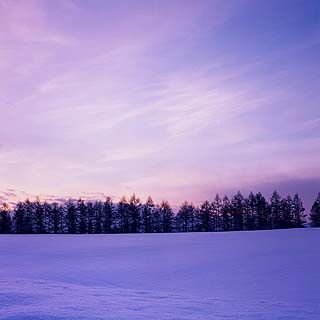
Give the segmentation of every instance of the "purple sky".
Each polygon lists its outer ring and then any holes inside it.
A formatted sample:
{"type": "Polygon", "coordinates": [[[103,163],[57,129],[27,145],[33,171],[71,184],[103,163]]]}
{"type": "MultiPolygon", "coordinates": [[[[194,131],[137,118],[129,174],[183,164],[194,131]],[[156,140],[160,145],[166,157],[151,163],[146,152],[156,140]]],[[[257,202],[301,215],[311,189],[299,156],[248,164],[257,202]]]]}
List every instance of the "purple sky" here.
{"type": "Polygon", "coordinates": [[[320,189],[320,1],[213,1],[174,1],[170,0],[154,1],[87,1],[83,0],[27,1],[1,0],[0,5],[0,108],[1,114],[0,139],[0,199],[40,194],[63,197],[98,196],[102,192],[115,198],[135,192],[144,200],[149,193],[158,201],[165,198],[175,205],[187,199],[196,203],[213,197],[216,192],[261,191],[268,193],[277,187],[281,192],[300,192],[309,202],[320,189]]]}

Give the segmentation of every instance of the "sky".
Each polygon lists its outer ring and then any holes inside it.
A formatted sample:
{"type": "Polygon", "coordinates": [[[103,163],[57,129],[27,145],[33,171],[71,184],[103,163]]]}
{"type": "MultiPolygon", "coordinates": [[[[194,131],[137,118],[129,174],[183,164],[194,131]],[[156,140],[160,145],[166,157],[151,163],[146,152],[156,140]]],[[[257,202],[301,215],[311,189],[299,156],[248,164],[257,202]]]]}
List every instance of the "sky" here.
{"type": "Polygon", "coordinates": [[[216,192],[230,194],[240,190],[245,194],[251,190],[269,193],[275,189],[285,194],[299,192],[308,203],[315,198],[320,186],[320,2],[308,0],[233,1],[121,0],[114,1],[82,0],[29,1],[0,0],[0,200],[4,201],[38,195],[44,198],[88,197],[95,198],[108,195],[116,199],[134,192],[144,200],[150,193],[156,201],[167,199],[175,206],[185,200],[196,203],[213,198],[216,192]]]}

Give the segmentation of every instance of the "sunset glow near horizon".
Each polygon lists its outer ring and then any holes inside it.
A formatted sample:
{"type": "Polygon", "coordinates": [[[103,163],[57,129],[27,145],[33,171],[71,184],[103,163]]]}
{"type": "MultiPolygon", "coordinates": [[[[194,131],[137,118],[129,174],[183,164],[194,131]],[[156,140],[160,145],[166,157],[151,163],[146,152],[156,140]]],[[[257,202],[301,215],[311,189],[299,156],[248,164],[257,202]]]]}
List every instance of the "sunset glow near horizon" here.
{"type": "Polygon", "coordinates": [[[7,201],[33,195],[47,197],[112,196],[115,200],[135,192],[144,201],[150,193],[156,202],[165,199],[176,205],[187,199],[196,203],[214,197],[215,193],[261,191],[270,192],[275,188],[284,193],[299,192],[307,199],[313,199],[320,186],[320,1],[121,1],[13,1],[2,0],[0,4],[0,108],[1,114],[0,137],[0,201],[7,201]]]}

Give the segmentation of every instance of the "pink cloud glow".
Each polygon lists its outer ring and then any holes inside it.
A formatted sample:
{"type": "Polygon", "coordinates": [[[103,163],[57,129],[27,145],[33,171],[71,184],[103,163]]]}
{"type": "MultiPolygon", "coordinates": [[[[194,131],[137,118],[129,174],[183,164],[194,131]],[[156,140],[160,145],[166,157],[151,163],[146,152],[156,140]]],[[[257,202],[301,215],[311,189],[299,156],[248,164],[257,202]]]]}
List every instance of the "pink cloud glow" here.
{"type": "Polygon", "coordinates": [[[294,23],[279,18],[280,7],[273,5],[267,6],[266,11],[275,20],[266,22],[255,4],[245,1],[163,1],[118,2],[80,1],[1,1],[0,7],[0,107],[2,122],[0,128],[0,189],[26,190],[15,197],[43,194],[78,197],[86,191],[98,196],[101,192],[117,197],[135,192],[145,198],[151,193],[156,199],[166,198],[176,204],[187,198],[195,202],[202,200],[205,195],[232,189],[257,188],[262,184],[290,179],[320,178],[319,100],[319,66],[313,53],[319,50],[319,23],[301,20],[304,13],[307,17],[313,11],[299,12],[299,7],[287,13],[294,23]],[[295,23],[301,23],[301,34],[295,33],[295,23]],[[248,15],[257,19],[248,20],[248,15]]]}

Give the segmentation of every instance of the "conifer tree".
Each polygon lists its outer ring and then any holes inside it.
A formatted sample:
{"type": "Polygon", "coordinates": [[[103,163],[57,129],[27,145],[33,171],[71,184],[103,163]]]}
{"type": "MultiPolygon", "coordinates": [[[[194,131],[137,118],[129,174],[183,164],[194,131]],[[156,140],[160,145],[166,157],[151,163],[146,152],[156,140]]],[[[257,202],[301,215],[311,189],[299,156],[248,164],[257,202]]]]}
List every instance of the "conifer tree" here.
{"type": "Polygon", "coordinates": [[[43,203],[44,219],[44,225],[45,233],[53,233],[52,230],[51,222],[52,210],[52,204],[51,204],[46,201],[43,203]]]}
{"type": "Polygon", "coordinates": [[[320,227],[320,192],[319,192],[317,197],[315,201],[312,206],[311,211],[311,216],[310,214],[311,222],[313,227],[320,227]]]}
{"type": "Polygon", "coordinates": [[[46,233],[45,226],[45,216],[44,207],[42,203],[40,202],[40,198],[37,197],[37,198],[33,205],[34,209],[33,220],[34,218],[34,232],[40,234],[46,233]]]}
{"type": "Polygon", "coordinates": [[[103,210],[103,206],[101,202],[102,201],[96,201],[94,204],[94,228],[93,233],[98,234],[100,234],[102,231],[102,224],[103,210]]]}
{"type": "Polygon", "coordinates": [[[216,194],[215,198],[212,204],[211,203],[212,213],[212,226],[210,226],[209,231],[220,231],[221,229],[221,217],[222,201],[219,195],[220,194],[216,194]]]}
{"type": "Polygon", "coordinates": [[[186,232],[191,232],[195,231],[195,224],[196,226],[195,219],[195,208],[192,203],[188,203],[186,200],[181,206],[179,211],[176,217],[176,223],[177,231],[186,232]]]}
{"type": "Polygon", "coordinates": [[[245,199],[245,203],[244,222],[246,230],[254,230],[256,227],[256,197],[253,193],[252,190],[247,198],[245,199]]]}
{"type": "MultiPolygon", "coordinates": [[[[200,207],[196,207],[191,203],[185,201],[181,206],[176,216],[168,202],[164,201],[159,205],[154,204],[150,196],[143,206],[138,198],[133,194],[129,201],[124,197],[115,205],[109,196],[104,203],[100,201],[90,202],[68,200],[64,204],[41,202],[38,197],[34,202],[28,199],[23,202],[18,202],[11,212],[7,206],[0,207],[0,233],[8,232],[21,233],[103,233],[170,232],[217,231],[269,229],[278,228],[294,228],[303,227],[306,222],[306,216],[302,201],[298,194],[282,198],[276,191],[272,194],[269,204],[260,192],[254,195],[251,191],[247,198],[243,197],[239,191],[230,201],[226,195],[222,200],[217,194],[213,202],[205,201],[200,207]]],[[[311,215],[312,226],[320,226],[320,193],[312,206],[311,215]]]]}
{"type": "Polygon", "coordinates": [[[200,229],[199,231],[202,231],[207,232],[212,231],[213,213],[213,205],[208,202],[210,201],[205,201],[201,206],[198,212],[199,217],[200,229]]]}
{"type": "Polygon", "coordinates": [[[130,199],[129,201],[128,210],[130,224],[129,228],[129,232],[134,233],[140,232],[141,222],[141,206],[140,199],[135,196],[137,195],[133,194],[130,199]]]}
{"type": "Polygon", "coordinates": [[[87,202],[89,203],[86,203],[87,212],[88,222],[87,232],[88,234],[92,234],[94,233],[95,223],[95,211],[94,204],[91,202],[87,202]]]}
{"type": "Polygon", "coordinates": [[[280,226],[280,228],[291,228],[292,226],[292,199],[290,195],[289,194],[286,198],[282,198],[280,204],[281,202],[280,226]]]}
{"type": "Polygon", "coordinates": [[[268,220],[268,212],[269,214],[268,208],[268,204],[266,200],[263,195],[260,192],[255,195],[255,203],[256,223],[256,228],[259,230],[263,230],[267,228],[268,220]]]}
{"type": "Polygon", "coordinates": [[[50,208],[49,227],[49,232],[52,233],[56,234],[59,233],[64,233],[64,221],[63,208],[57,203],[55,202],[51,204],[50,208]]]}
{"type": "Polygon", "coordinates": [[[27,199],[23,204],[25,212],[25,220],[24,222],[25,226],[25,230],[24,232],[29,234],[34,233],[36,226],[34,210],[34,203],[27,199]]]}
{"type": "Polygon", "coordinates": [[[103,214],[102,218],[103,230],[104,233],[112,233],[115,221],[114,222],[115,218],[114,205],[111,198],[109,197],[107,197],[103,205],[103,214]]]}
{"type": "Polygon", "coordinates": [[[142,211],[142,231],[146,233],[151,233],[155,229],[153,220],[154,216],[155,206],[151,197],[149,196],[146,202],[143,206],[142,211]]]}
{"type": "Polygon", "coordinates": [[[155,205],[153,210],[152,211],[152,232],[161,233],[163,230],[162,215],[161,217],[160,207],[159,205],[155,205]]]}
{"type": "Polygon", "coordinates": [[[231,204],[229,198],[226,196],[225,195],[222,201],[221,216],[221,230],[224,231],[229,231],[230,229],[230,216],[231,204]]]}
{"type": "Polygon", "coordinates": [[[174,215],[171,207],[167,201],[162,201],[159,208],[159,212],[161,219],[162,225],[162,229],[161,231],[166,233],[174,231],[173,230],[173,221],[174,215]]]}
{"type": "Polygon", "coordinates": [[[67,233],[71,234],[75,234],[78,233],[78,218],[77,209],[73,201],[72,200],[68,200],[65,206],[66,214],[66,221],[67,233]]]}
{"type": "Polygon", "coordinates": [[[26,233],[26,227],[25,223],[26,217],[25,207],[23,202],[18,202],[15,207],[14,212],[13,221],[14,219],[14,226],[15,232],[19,234],[22,233],[26,233]]]}
{"type": "Polygon", "coordinates": [[[280,228],[281,224],[281,197],[277,191],[274,191],[270,199],[270,206],[272,221],[272,228],[275,229],[280,228]]]}
{"type": "Polygon", "coordinates": [[[123,196],[120,200],[117,206],[117,212],[118,228],[120,233],[129,233],[130,228],[129,217],[128,203],[125,197],[123,196]]]}
{"type": "Polygon", "coordinates": [[[11,232],[12,224],[10,212],[9,207],[6,203],[3,203],[0,208],[0,234],[7,234],[11,232]]]}
{"type": "Polygon", "coordinates": [[[77,208],[79,216],[79,232],[80,234],[84,234],[88,233],[88,216],[87,207],[84,201],[80,198],[77,203],[77,208]]]}
{"type": "Polygon", "coordinates": [[[306,222],[306,218],[305,209],[302,201],[298,194],[295,194],[292,201],[292,207],[293,225],[294,227],[299,228],[303,227],[306,222]]]}
{"type": "Polygon", "coordinates": [[[244,205],[244,199],[240,191],[235,195],[234,195],[231,201],[231,205],[232,225],[232,229],[235,230],[243,230],[243,225],[244,205]]]}

